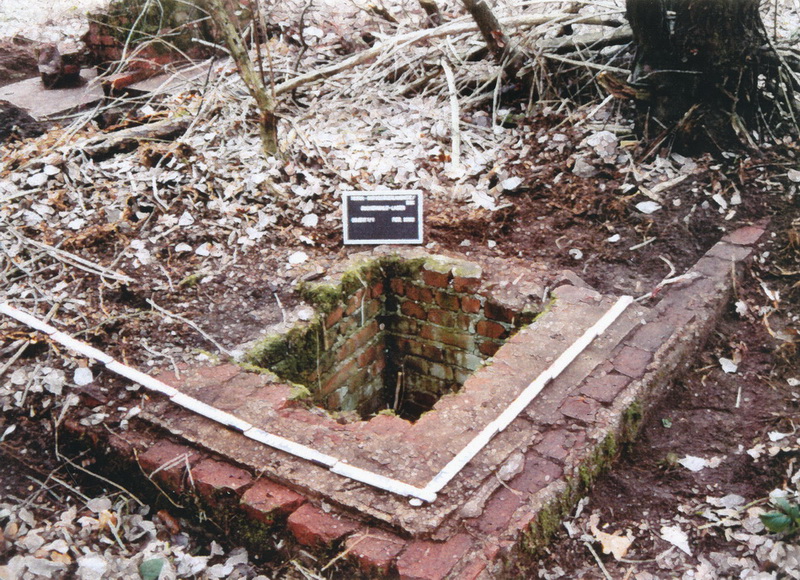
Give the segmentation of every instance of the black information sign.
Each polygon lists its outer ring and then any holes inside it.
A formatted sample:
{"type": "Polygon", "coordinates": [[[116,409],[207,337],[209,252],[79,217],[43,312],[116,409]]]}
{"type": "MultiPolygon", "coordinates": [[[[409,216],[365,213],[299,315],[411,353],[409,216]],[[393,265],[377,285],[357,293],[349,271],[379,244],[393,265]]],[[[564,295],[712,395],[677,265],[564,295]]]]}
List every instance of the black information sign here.
{"type": "Polygon", "coordinates": [[[362,192],[352,191],[343,193],[343,214],[344,244],[422,244],[422,192],[418,190],[387,190],[383,191],[362,192]]]}

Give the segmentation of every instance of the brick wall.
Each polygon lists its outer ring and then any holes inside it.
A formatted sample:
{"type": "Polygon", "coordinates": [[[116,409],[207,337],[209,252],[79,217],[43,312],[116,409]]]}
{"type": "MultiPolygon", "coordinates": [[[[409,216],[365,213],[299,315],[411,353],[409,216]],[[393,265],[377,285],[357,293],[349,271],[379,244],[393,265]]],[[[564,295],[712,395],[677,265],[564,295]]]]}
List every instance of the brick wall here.
{"type": "Polygon", "coordinates": [[[304,286],[300,293],[317,308],[318,315],[313,321],[301,324],[285,335],[270,336],[250,352],[250,360],[255,364],[268,367],[285,379],[305,385],[311,393],[314,402],[334,411],[357,411],[364,416],[394,406],[396,400],[401,402],[397,410],[404,417],[415,419],[428,409],[443,395],[457,390],[488,356],[492,356],[523,320],[514,309],[489,298],[481,268],[472,263],[435,256],[407,260],[394,256],[386,256],[357,264],[331,282],[304,286]]]}

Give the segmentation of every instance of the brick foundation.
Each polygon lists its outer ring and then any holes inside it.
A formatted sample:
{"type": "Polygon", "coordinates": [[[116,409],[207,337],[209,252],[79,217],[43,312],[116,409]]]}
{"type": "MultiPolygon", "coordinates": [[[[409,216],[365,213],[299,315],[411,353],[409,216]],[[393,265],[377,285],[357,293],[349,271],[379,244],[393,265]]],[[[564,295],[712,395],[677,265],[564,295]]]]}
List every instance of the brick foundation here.
{"type": "MultiPolygon", "coordinates": [[[[664,288],[650,306],[634,305],[558,377],[504,430],[496,435],[428,505],[411,507],[404,498],[347,480],[309,462],[246,440],[242,435],[155,398],[142,399],[143,410],[132,431],[109,435],[107,430],[92,431],[72,418],[63,423],[68,429],[106,439],[104,446],[114,458],[137,457],[142,473],[165,491],[180,497],[193,496],[211,517],[230,522],[230,530],[258,528],[284,537],[328,562],[337,554],[351,567],[346,576],[466,580],[535,575],[523,565],[528,555],[541,548],[569,510],[613,458],[620,443],[631,439],[648,408],[666,391],[672,378],[687,368],[694,354],[713,328],[731,293],[731,267],[745,258],[758,232],[750,228],[730,235],[705,254],[683,282],[664,288]]],[[[345,425],[290,400],[291,388],[267,376],[246,373],[231,365],[185,370],[180,381],[173,377],[169,382],[213,405],[224,401],[240,417],[282,436],[336,455],[351,464],[423,486],[469,441],[476,429],[490,421],[577,336],[609,299],[587,289],[565,286],[558,289],[548,312],[507,340],[490,362],[467,378],[459,392],[445,395],[416,424],[387,414],[345,425]]],[[[436,292],[459,293],[453,285],[460,276],[439,267],[426,277],[431,284],[388,278],[380,281],[394,293],[396,314],[404,303],[415,303],[429,316],[444,317],[436,292]]],[[[346,300],[322,316],[330,328],[357,314],[364,302],[383,295],[375,288],[350,301],[359,292],[356,286],[346,300]]],[[[458,303],[476,299],[485,320],[514,325],[514,312],[485,306],[491,298],[463,282],[458,303]]],[[[408,341],[401,348],[425,353],[424,340],[409,332],[396,340],[408,341]]],[[[370,336],[361,336],[347,361],[372,348],[370,336]]],[[[439,370],[427,371],[447,375],[445,362],[418,355],[439,370]]],[[[470,317],[470,338],[478,340],[476,321],[470,317]]],[[[352,337],[365,330],[370,323],[349,329],[352,337]]],[[[450,321],[470,313],[461,308],[450,321]]],[[[403,315],[408,323],[423,318],[403,315]]]]}
{"type": "MultiPolygon", "coordinates": [[[[459,391],[468,377],[496,352],[522,322],[531,320],[536,313],[529,302],[523,316],[520,308],[498,302],[492,298],[493,282],[477,264],[438,256],[412,257],[408,259],[393,255],[359,263],[333,281],[304,287],[304,295],[321,313],[310,323],[302,323],[286,334],[269,336],[251,351],[250,362],[269,368],[285,379],[306,386],[311,393],[313,401],[331,411],[358,411],[362,418],[388,408],[406,419],[415,420],[434,405],[443,395],[459,391]]],[[[517,304],[526,304],[517,296],[517,304]]]]}

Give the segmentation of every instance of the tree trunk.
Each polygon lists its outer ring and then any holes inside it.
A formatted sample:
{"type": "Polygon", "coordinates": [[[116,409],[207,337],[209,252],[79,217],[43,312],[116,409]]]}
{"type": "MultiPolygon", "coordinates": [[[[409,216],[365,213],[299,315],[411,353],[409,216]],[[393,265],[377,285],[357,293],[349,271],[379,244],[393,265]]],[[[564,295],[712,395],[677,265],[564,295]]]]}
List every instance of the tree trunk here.
{"type": "Polygon", "coordinates": [[[788,112],[790,117],[795,106],[791,83],[782,82],[780,62],[770,45],[759,12],[760,0],[626,0],[627,15],[637,47],[637,54],[630,81],[631,92],[637,103],[637,123],[639,131],[646,140],[674,135],[675,145],[707,149],[726,150],[744,142],[752,146],[768,131],[785,132],[792,124],[782,120],[788,112]]]}
{"type": "Polygon", "coordinates": [[[241,77],[255,101],[260,114],[259,125],[259,130],[265,154],[269,156],[278,154],[277,119],[275,112],[275,101],[267,91],[262,78],[254,68],[241,36],[221,0],[201,0],[200,4],[207,11],[222,34],[241,77]]]}

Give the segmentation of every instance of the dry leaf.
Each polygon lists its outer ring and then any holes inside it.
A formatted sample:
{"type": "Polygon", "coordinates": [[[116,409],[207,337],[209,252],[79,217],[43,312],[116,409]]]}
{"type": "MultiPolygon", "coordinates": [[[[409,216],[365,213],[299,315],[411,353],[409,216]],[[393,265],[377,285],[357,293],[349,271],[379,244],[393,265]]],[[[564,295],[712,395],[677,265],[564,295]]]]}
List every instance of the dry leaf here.
{"type": "Polygon", "coordinates": [[[595,539],[601,543],[602,549],[604,554],[612,554],[617,561],[625,557],[633,541],[633,537],[629,530],[626,536],[622,536],[620,531],[609,534],[598,529],[597,525],[599,518],[595,513],[590,519],[590,529],[595,539]]]}

